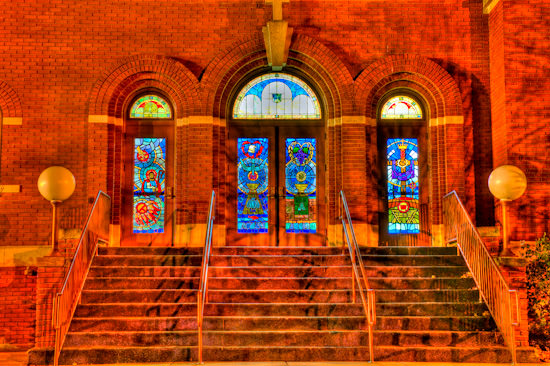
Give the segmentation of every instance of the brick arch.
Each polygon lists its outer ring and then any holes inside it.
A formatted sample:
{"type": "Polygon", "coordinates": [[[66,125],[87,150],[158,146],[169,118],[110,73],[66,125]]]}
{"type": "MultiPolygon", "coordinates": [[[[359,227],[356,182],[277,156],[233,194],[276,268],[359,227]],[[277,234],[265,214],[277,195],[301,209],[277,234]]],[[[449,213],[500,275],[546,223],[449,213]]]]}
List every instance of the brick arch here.
{"type": "Polygon", "coordinates": [[[462,102],[457,84],[448,72],[440,66],[432,61],[423,57],[414,55],[393,55],[381,59],[367,66],[356,79],[355,86],[355,99],[358,110],[365,115],[374,118],[376,112],[372,107],[377,104],[376,97],[379,90],[388,84],[388,78],[407,80],[416,84],[428,92],[427,96],[432,95],[434,104],[430,105],[431,118],[450,116],[463,116],[462,102]]]}
{"type": "MultiPolygon", "coordinates": [[[[353,109],[353,80],[347,68],[331,50],[316,40],[299,34],[293,40],[290,46],[287,66],[300,71],[315,87],[321,100],[325,101],[325,112],[328,118],[340,116],[344,113],[353,109]]],[[[236,43],[225,52],[216,57],[209,65],[201,81],[201,85],[205,91],[206,107],[205,114],[223,118],[225,117],[227,105],[234,87],[238,83],[249,74],[261,69],[269,70],[267,66],[267,58],[262,37],[258,37],[248,41],[236,43]]]]}
{"type": "Polygon", "coordinates": [[[155,79],[150,79],[150,74],[143,73],[130,80],[126,80],[118,86],[110,101],[109,108],[109,115],[118,118],[123,118],[129,107],[129,102],[131,102],[131,98],[141,90],[152,89],[157,89],[163,92],[172,104],[173,109],[173,115],[180,117],[186,115],[183,107],[185,103],[185,97],[176,84],[163,82],[155,79]]]}
{"type": "MultiPolygon", "coordinates": [[[[430,163],[428,173],[430,194],[429,203],[430,220],[433,243],[442,244],[442,213],[441,200],[443,195],[454,189],[462,196],[464,192],[464,175],[452,173],[464,171],[464,133],[462,100],[457,83],[446,70],[432,61],[416,55],[393,55],[381,59],[367,66],[355,80],[355,101],[358,112],[371,121],[370,135],[375,137],[371,142],[375,148],[369,149],[368,159],[374,164],[378,161],[378,152],[376,148],[377,130],[376,124],[379,104],[386,94],[393,90],[402,89],[414,91],[424,100],[428,120],[429,144],[428,150],[430,163]]],[[[378,199],[376,180],[370,180],[368,192],[369,211],[376,213],[371,223],[377,225],[378,199]]]]}
{"type": "Polygon", "coordinates": [[[444,105],[443,100],[440,94],[434,94],[432,89],[429,89],[426,85],[422,84],[418,77],[414,75],[408,74],[405,77],[400,73],[391,75],[385,78],[378,83],[368,96],[368,103],[366,107],[366,116],[376,120],[380,102],[385,96],[389,92],[396,89],[412,90],[422,97],[422,101],[426,110],[424,112],[428,118],[433,118],[442,112],[440,107],[444,105]]]}
{"type": "MultiPolygon", "coordinates": [[[[184,65],[177,60],[168,57],[152,55],[137,55],[122,60],[113,67],[95,84],[90,93],[89,104],[89,115],[107,115],[113,117],[121,117],[113,114],[118,110],[116,106],[122,96],[121,91],[128,91],[127,86],[139,80],[149,80],[156,81],[159,86],[165,85],[167,89],[172,90],[183,96],[177,100],[178,104],[174,108],[178,116],[182,116],[194,114],[195,110],[200,108],[201,101],[198,80],[184,65]]],[[[158,88],[164,91],[164,86],[158,88]]]]}
{"type": "Polygon", "coordinates": [[[22,109],[20,100],[17,94],[13,88],[3,81],[0,81],[0,108],[3,118],[22,118],[22,109]]]}

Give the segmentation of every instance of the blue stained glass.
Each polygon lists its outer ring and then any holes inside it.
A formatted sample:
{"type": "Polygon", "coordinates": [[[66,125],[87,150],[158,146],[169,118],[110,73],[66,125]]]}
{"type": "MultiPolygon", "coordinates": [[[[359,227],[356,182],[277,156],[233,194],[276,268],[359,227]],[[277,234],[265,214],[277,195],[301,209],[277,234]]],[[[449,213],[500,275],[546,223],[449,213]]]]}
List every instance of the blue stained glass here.
{"type": "Polygon", "coordinates": [[[135,138],[134,161],[134,185],[133,189],[134,193],[133,208],[133,232],[137,234],[164,233],[164,208],[165,202],[164,198],[165,188],[165,171],[166,139],[162,138],[135,138]]]}
{"type": "Polygon", "coordinates": [[[285,227],[287,233],[316,233],[316,214],[317,210],[316,203],[316,138],[286,138],[285,191],[285,201],[286,222],[285,227]]]}
{"type": "Polygon", "coordinates": [[[389,234],[414,234],[419,233],[420,216],[419,213],[419,185],[418,146],[417,138],[394,138],[387,140],[387,154],[388,208],[389,234]]]}
{"type": "Polygon", "coordinates": [[[268,233],[268,138],[238,138],[238,166],[237,170],[238,180],[237,205],[237,233],[268,233]]]}
{"type": "Polygon", "coordinates": [[[241,91],[238,95],[233,110],[233,117],[237,119],[316,119],[321,118],[320,107],[317,97],[309,86],[301,80],[291,75],[280,73],[270,73],[258,77],[249,82],[241,91]]]}

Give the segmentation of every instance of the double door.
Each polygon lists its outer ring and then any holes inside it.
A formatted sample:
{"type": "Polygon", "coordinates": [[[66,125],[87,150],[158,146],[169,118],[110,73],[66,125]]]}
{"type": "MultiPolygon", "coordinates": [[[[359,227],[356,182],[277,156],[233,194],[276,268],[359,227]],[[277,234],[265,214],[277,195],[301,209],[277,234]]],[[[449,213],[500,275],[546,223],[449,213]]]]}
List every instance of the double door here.
{"type": "Polygon", "coordinates": [[[229,131],[228,147],[228,202],[226,215],[227,219],[227,245],[282,246],[324,246],[326,241],[325,163],[324,157],[325,151],[324,131],[322,126],[302,126],[268,125],[264,123],[254,124],[232,125],[229,131]]]}

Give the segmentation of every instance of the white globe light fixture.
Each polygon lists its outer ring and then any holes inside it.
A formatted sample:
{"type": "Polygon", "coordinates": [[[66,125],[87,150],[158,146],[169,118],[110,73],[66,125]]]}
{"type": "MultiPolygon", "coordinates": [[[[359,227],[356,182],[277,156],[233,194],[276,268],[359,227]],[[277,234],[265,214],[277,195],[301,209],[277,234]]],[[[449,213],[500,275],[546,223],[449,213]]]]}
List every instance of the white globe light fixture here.
{"type": "Polygon", "coordinates": [[[68,169],[61,166],[51,166],[43,171],[38,178],[38,189],[42,196],[51,203],[53,208],[52,217],[52,250],[50,256],[57,252],[58,233],[57,224],[57,208],[59,204],[69,198],[74,192],[76,184],[74,176],[68,169]]]}
{"type": "Polygon", "coordinates": [[[514,256],[514,254],[509,248],[509,225],[507,203],[522,196],[525,191],[527,184],[527,180],[525,174],[518,168],[512,165],[502,165],[493,170],[488,181],[489,189],[494,196],[501,201],[503,221],[503,248],[501,256],[514,256]]]}

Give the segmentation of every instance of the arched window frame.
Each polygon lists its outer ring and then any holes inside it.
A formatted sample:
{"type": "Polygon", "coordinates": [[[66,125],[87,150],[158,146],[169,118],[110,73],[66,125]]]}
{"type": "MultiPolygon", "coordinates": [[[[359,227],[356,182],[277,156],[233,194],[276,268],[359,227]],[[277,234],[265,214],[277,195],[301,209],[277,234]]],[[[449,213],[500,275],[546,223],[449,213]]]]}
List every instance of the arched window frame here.
{"type": "MultiPolygon", "coordinates": [[[[425,177],[429,176],[429,169],[430,153],[428,144],[427,127],[427,122],[429,119],[429,112],[424,98],[412,90],[400,88],[389,91],[379,101],[376,110],[376,118],[378,129],[378,139],[382,138],[379,133],[384,130],[393,130],[402,128],[406,128],[419,131],[413,136],[393,136],[399,138],[417,138],[419,152],[419,167],[425,171],[420,173],[421,176],[425,174],[425,177]],[[404,96],[413,99],[419,107],[422,113],[422,118],[382,118],[382,112],[383,108],[388,101],[399,96],[404,96]]],[[[379,141],[378,152],[383,158],[384,163],[381,167],[387,167],[387,141],[379,141]]],[[[420,219],[420,233],[424,234],[429,225],[430,219],[421,212],[420,219]]],[[[379,181],[385,185],[384,191],[385,195],[382,199],[388,203],[388,198],[387,185],[388,185],[386,168],[382,168],[383,175],[385,183],[379,181]]],[[[420,191],[419,204],[421,203],[422,197],[425,192],[430,190],[430,183],[425,181],[422,185],[420,181],[420,191]]],[[[406,236],[412,234],[404,233],[400,233],[396,235],[406,236]]]]}
{"type": "Polygon", "coordinates": [[[294,70],[287,70],[284,72],[273,72],[271,70],[252,74],[235,88],[231,99],[233,103],[229,103],[227,113],[229,119],[237,123],[245,123],[255,121],[278,121],[280,122],[288,120],[301,120],[313,123],[320,123],[324,118],[324,111],[323,104],[315,87],[310,84],[309,81],[298,72],[294,72],[294,70]],[[309,90],[314,97],[319,111],[319,118],[313,118],[287,117],[279,118],[263,118],[260,116],[256,116],[248,118],[235,118],[234,111],[239,101],[238,98],[248,84],[258,78],[270,74],[284,74],[297,79],[301,82],[306,85],[309,90]]]}

